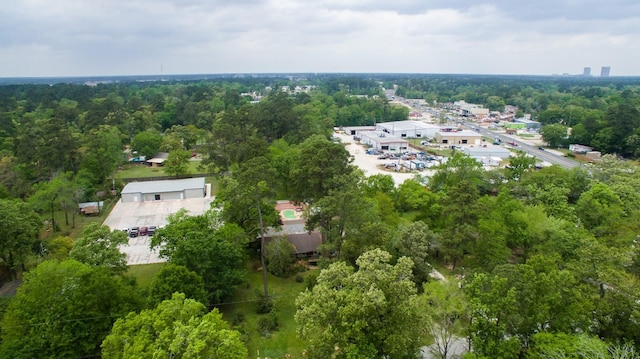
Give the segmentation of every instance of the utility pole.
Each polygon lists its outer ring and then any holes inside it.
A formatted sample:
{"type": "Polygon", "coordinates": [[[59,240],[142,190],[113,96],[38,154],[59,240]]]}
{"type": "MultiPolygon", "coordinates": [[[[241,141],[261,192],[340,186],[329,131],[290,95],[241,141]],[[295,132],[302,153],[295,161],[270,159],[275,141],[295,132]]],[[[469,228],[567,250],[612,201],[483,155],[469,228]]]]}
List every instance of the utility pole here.
{"type": "Polygon", "coordinates": [[[269,296],[268,292],[267,275],[264,257],[264,251],[265,247],[264,240],[264,229],[261,208],[260,200],[259,191],[258,185],[256,183],[256,192],[257,206],[259,218],[260,236],[260,256],[262,269],[263,281],[264,295],[264,299],[267,299],[269,296]]]}

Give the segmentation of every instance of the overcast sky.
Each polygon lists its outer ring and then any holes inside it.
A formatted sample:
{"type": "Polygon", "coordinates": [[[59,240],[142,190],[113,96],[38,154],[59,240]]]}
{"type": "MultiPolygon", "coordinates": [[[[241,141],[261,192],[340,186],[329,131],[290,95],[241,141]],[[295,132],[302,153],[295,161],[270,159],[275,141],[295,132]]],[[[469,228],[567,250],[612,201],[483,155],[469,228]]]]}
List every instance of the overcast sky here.
{"type": "Polygon", "coordinates": [[[640,76],[640,1],[636,0],[330,0],[15,0],[4,3],[0,11],[0,77],[50,76],[135,75],[165,74],[333,72],[520,74],[548,75],[560,73],[581,74],[584,67],[591,67],[592,75],[599,75],[601,66],[611,66],[611,76],[640,76]]]}

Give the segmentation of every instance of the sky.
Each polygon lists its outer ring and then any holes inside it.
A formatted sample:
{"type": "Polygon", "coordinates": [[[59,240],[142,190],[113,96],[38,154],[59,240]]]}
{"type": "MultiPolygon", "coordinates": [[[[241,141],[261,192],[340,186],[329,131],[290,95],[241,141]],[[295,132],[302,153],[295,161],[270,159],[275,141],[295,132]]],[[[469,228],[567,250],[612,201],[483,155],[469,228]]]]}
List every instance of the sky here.
{"type": "Polygon", "coordinates": [[[611,66],[611,76],[640,76],[640,1],[635,0],[356,0],[14,0],[0,6],[0,77],[98,76],[175,74],[263,73],[417,73],[546,75],[567,73],[580,75],[585,67],[591,67],[592,75],[599,76],[601,66],[611,66]]]}

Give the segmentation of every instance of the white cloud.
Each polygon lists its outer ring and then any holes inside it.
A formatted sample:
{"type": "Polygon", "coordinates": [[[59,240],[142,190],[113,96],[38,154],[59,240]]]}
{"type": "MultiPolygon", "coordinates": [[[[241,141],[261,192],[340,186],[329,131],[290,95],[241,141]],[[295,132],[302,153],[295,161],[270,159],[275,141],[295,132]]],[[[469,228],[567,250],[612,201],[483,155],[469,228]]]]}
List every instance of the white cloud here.
{"type": "Polygon", "coordinates": [[[512,73],[523,74],[580,73],[583,66],[612,66],[612,75],[639,75],[634,59],[640,48],[640,5],[633,1],[566,0],[527,2],[504,0],[481,2],[466,0],[238,0],[136,0],[58,0],[54,3],[44,0],[18,0],[0,11],[0,76],[87,75],[144,74],[158,73],[161,65],[166,73],[285,72],[303,71],[332,72],[512,73]]]}

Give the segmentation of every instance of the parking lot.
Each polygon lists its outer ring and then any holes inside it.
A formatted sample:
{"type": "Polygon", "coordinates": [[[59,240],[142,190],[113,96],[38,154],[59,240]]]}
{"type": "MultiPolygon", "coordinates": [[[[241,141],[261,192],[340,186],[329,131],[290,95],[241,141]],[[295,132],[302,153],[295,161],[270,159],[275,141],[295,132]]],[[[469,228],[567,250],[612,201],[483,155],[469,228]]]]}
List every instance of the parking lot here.
{"type": "MultiPolygon", "coordinates": [[[[208,197],[204,198],[198,198],[178,200],[169,200],[138,202],[130,202],[126,203],[119,201],[114,207],[103,224],[114,230],[121,230],[127,228],[149,226],[153,226],[160,227],[166,225],[168,215],[172,214],[183,208],[187,210],[191,215],[198,215],[202,214],[210,208],[213,197],[208,197]]],[[[164,262],[165,260],[158,255],[157,250],[151,251],[149,247],[150,239],[148,235],[129,238],[128,245],[121,247],[121,251],[126,254],[127,264],[132,265],[164,262]]]]}
{"type": "Polygon", "coordinates": [[[408,179],[413,179],[418,173],[426,177],[433,175],[434,171],[430,170],[426,170],[419,172],[396,172],[393,170],[386,170],[379,167],[379,166],[391,161],[379,160],[378,156],[366,154],[367,148],[359,143],[354,142],[352,137],[343,133],[335,133],[334,136],[341,139],[342,143],[347,144],[345,147],[354,158],[353,164],[362,169],[367,176],[378,174],[384,174],[389,175],[393,178],[396,185],[397,186],[403,183],[408,179]]]}

